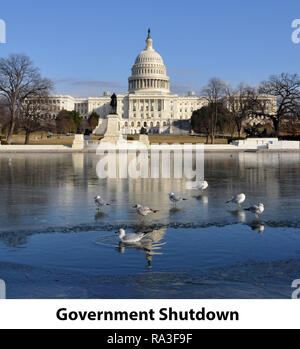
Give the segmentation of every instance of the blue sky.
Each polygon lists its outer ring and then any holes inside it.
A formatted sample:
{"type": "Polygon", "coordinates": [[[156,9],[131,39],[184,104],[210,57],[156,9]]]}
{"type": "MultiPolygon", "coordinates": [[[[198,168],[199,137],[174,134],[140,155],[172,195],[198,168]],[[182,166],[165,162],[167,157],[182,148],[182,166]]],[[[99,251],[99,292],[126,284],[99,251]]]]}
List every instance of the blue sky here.
{"type": "Polygon", "coordinates": [[[256,85],[273,73],[288,72],[300,73],[300,45],[293,44],[291,40],[292,29],[291,24],[295,18],[300,18],[300,1],[253,0],[248,2],[231,0],[213,1],[127,0],[101,1],[91,0],[79,1],[60,0],[45,1],[29,0],[23,1],[9,0],[0,5],[0,18],[5,20],[7,29],[7,44],[0,44],[0,56],[6,56],[11,53],[24,53],[30,56],[44,75],[54,80],[56,84],[55,92],[71,94],[75,96],[97,96],[108,90],[120,93],[127,91],[127,81],[131,68],[137,55],[144,47],[148,27],[151,27],[154,48],[162,55],[171,79],[171,90],[182,95],[189,90],[199,91],[209,78],[216,76],[233,85],[243,82],[256,85]]]}

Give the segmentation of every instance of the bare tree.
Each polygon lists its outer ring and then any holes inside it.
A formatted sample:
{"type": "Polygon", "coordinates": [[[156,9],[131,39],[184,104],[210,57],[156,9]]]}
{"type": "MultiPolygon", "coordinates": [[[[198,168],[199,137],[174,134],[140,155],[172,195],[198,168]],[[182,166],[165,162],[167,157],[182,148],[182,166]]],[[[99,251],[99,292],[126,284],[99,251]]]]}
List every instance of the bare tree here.
{"type": "Polygon", "coordinates": [[[242,133],[243,124],[249,117],[254,116],[256,111],[260,110],[261,106],[258,94],[255,88],[240,83],[238,87],[233,91],[229,86],[226,91],[226,102],[229,110],[231,111],[233,119],[236,125],[239,137],[241,137],[242,133]]]}
{"type": "Polygon", "coordinates": [[[2,134],[7,130],[9,123],[9,111],[5,101],[3,98],[0,98],[0,133],[2,133],[2,134]]]}
{"type": "Polygon", "coordinates": [[[24,55],[14,54],[6,58],[0,58],[0,93],[5,99],[10,111],[10,118],[9,129],[7,139],[7,143],[10,144],[18,116],[19,116],[20,109],[24,101],[28,98],[34,97],[40,93],[47,93],[52,87],[52,82],[48,79],[42,78],[37,68],[33,66],[31,59],[24,55]]]}
{"type": "Polygon", "coordinates": [[[280,128],[280,122],[285,118],[294,115],[299,104],[300,96],[300,77],[296,74],[282,73],[279,75],[272,75],[269,80],[261,83],[259,90],[260,93],[271,94],[277,97],[277,106],[274,108],[271,106],[264,108],[266,109],[259,114],[266,116],[271,119],[274,129],[276,135],[278,136],[280,128]]]}
{"type": "MultiPolygon", "coordinates": [[[[206,137],[206,144],[208,144],[209,138],[211,135],[212,123],[213,119],[213,115],[216,109],[214,103],[210,103],[206,106],[204,106],[200,109],[193,112],[191,119],[191,126],[193,131],[204,134],[206,137]]],[[[232,129],[232,123],[234,127],[235,125],[231,119],[232,115],[230,111],[225,107],[221,104],[217,104],[217,110],[218,120],[216,124],[216,131],[225,133],[223,132],[228,130],[232,134],[236,131],[232,129]]]]}
{"type": "Polygon", "coordinates": [[[20,108],[18,119],[18,126],[25,130],[25,144],[29,144],[29,138],[31,133],[42,130],[50,130],[53,126],[54,122],[51,117],[51,107],[48,99],[48,95],[43,93],[34,97],[28,98],[23,102],[20,108]]]}
{"type": "Polygon", "coordinates": [[[223,99],[225,95],[226,89],[226,85],[223,81],[218,78],[211,78],[208,83],[202,90],[202,92],[204,96],[208,101],[210,105],[214,106],[214,111],[211,115],[211,143],[214,144],[217,129],[218,119],[218,105],[223,104],[223,99]]]}
{"type": "Polygon", "coordinates": [[[206,138],[206,143],[207,145],[209,141],[209,137],[211,133],[211,120],[212,122],[211,115],[210,105],[208,106],[204,106],[200,109],[195,111],[193,111],[191,119],[191,126],[193,131],[204,134],[206,138]]]}
{"type": "Polygon", "coordinates": [[[300,133],[300,103],[298,103],[298,104],[295,108],[295,112],[292,114],[284,118],[281,123],[281,128],[282,132],[283,132],[293,136],[291,137],[295,137],[298,136],[300,133]]]}

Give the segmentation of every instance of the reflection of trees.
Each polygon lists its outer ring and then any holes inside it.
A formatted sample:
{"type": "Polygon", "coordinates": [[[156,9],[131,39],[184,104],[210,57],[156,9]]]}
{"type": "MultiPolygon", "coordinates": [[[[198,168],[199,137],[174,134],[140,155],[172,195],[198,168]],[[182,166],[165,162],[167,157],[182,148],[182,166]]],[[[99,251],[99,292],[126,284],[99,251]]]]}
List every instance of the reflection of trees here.
{"type": "MultiPolygon", "coordinates": [[[[52,188],[56,190],[61,188],[66,190],[70,193],[74,192],[74,187],[78,186],[83,187],[88,186],[89,183],[88,178],[95,174],[95,168],[89,156],[84,156],[84,154],[67,154],[35,153],[28,154],[19,153],[15,154],[0,154],[0,190],[2,194],[2,198],[1,211],[6,215],[9,220],[21,222],[24,215],[24,211],[30,210],[33,216],[36,209],[39,214],[48,209],[55,201],[59,201],[60,197],[56,195],[52,188]]],[[[98,181],[97,177],[94,181],[98,181]]]]}
{"type": "MultiPolygon", "coordinates": [[[[96,166],[101,156],[94,154],[53,154],[47,153],[19,154],[0,154],[0,189],[2,194],[0,198],[1,214],[7,217],[8,224],[24,222],[26,218],[44,215],[51,217],[59,211],[58,207],[63,207],[62,216],[67,210],[71,217],[81,204],[83,210],[88,211],[90,207],[94,205],[93,198],[98,193],[114,205],[114,212],[115,216],[125,220],[130,219],[136,221],[137,217],[136,212],[132,207],[136,202],[160,210],[154,215],[149,216],[148,221],[158,221],[162,224],[169,220],[169,213],[170,204],[167,194],[173,192],[186,196],[193,196],[198,194],[194,191],[186,191],[184,180],[175,178],[167,179],[158,178],[153,180],[148,178],[140,179],[98,179],[96,172],[96,166]]],[[[208,220],[227,219],[228,214],[222,208],[223,202],[234,194],[243,191],[251,201],[258,200],[271,202],[272,209],[279,209],[285,198],[284,207],[291,207],[296,213],[297,203],[294,199],[295,192],[300,188],[299,164],[300,154],[296,153],[259,153],[205,153],[205,178],[209,181],[210,187],[203,197],[198,197],[198,203],[205,209],[198,212],[208,220]],[[211,208],[217,208],[220,215],[216,215],[211,208]]],[[[195,204],[195,198],[191,198],[182,208],[195,204]]],[[[38,224],[39,220],[35,222],[32,218],[32,224],[38,224]]],[[[94,217],[99,220],[103,217],[94,217]]]]}
{"type": "Polygon", "coordinates": [[[120,242],[118,247],[118,251],[121,253],[125,253],[127,247],[128,248],[133,248],[145,253],[146,258],[147,262],[147,267],[150,268],[152,267],[152,259],[154,255],[161,255],[164,253],[160,252],[162,246],[165,245],[165,242],[161,242],[166,232],[166,228],[161,228],[163,229],[152,230],[151,232],[147,233],[146,237],[140,241],[136,243],[127,244],[125,243],[120,242]]]}
{"type": "Polygon", "coordinates": [[[299,166],[294,164],[299,164],[300,157],[299,153],[255,152],[257,153],[243,152],[228,154],[230,153],[211,154],[206,154],[205,159],[205,177],[211,180],[216,179],[223,175],[222,181],[226,180],[226,187],[224,188],[230,197],[233,189],[243,182],[247,184],[248,188],[253,194],[257,193],[265,197],[278,197],[286,195],[280,184],[288,179],[290,185],[295,185],[300,186],[300,176],[296,174],[299,173],[299,166]]]}

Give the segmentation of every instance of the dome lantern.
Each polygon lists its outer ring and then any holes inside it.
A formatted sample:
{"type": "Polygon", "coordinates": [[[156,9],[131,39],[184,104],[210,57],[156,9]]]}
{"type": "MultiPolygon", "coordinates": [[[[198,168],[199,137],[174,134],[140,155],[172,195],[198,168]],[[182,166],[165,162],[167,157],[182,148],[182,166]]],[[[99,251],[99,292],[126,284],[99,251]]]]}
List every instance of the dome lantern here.
{"type": "Polygon", "coordinates": [[[153,41],[151,37],[151,31],[149,27],[148,32],[148,36],[146,40],[146,46],[145,50],[153,50],[152,44],[153,46],[153,41]]]}
{"type": "Polygon", "coordinates": [[[132,93],[138,92],[147,93],[155,93],[153,92],[162,93],[170,93],[170,86],[169,79],[166,74],[166,69],[162,57],[158,54],[153,47],[153,41],[151,37],[151,32],[149,27],[148,31],[148,35],[146,39],[146,46],[144,50],[138,55],[132,68],[132,73],[128,80],[129,80],[129,92],[132,93]]]}

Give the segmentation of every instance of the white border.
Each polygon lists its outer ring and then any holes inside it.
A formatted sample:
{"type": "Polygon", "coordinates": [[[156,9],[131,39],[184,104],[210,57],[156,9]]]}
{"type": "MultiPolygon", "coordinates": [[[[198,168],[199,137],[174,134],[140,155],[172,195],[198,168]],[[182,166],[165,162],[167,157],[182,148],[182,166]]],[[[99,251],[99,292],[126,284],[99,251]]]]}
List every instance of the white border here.
{"type": "Polygon", "coordinates": [[[141,300],[115,300],[0,300],[0,328],[7,329],[15,328],[30,329],[34,328],[39,329],[47,328],[54,329],[110,329],[257,329],[300,329],[299,317],[300,311],[300,302],[297,300],[153,300],[149,299],[141,300]],[[159,308],[172,307],[175,311],[194,309],[195,311],[200,310],[203,306],[208,311],[239,311],[239,321],[161,321],[157,320],[153,321],[91,321],[87,320],[83,321],[61,321],[57,319],[56,313],[59,308],[66,308],[70,311],[98,311],[102,310],[111,311],[146,311],[153,308],[158,315],[159,308]]]}

